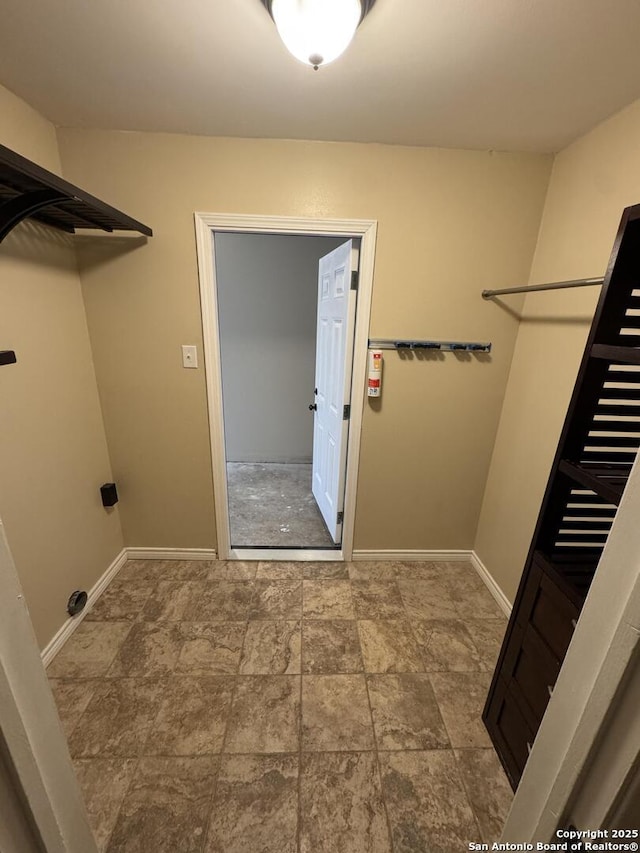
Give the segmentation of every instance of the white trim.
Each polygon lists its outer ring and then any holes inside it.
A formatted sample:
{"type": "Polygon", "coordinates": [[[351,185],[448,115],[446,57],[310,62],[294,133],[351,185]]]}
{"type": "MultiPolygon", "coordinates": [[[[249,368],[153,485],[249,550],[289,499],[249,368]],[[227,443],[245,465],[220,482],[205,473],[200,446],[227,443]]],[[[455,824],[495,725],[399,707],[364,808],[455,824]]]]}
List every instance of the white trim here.
{"type": "Polygon", "coordinates": [[[365,385],[377,228],[375,220],[344,220],[222,214],[196,212],[194,216],[203,331],[205,372],[210,430],[210,443],[215,502],[215,515],[217,534],[217,549],[221,559],[234,559],[230,541],[227,492],[218,314],[217,309],[213,233],[228,231],[236,232],[361,237],[359,281],[352,374],[351,418],[348,443],[342,548],[344,559],[350,560],[352,555],[355,521],[356,497],[362,423],[365,400],[365,385]]]}
{"type": "Polygon", "coordinates": [[[358,549],[353,551],[352,561],[397,561],[402,562],[415,561],[438,562],[470,562],[504,614],[508,619],[512,608],[511,604],[475,551],[470,550],[369,550],[358,549]]]}
{"type": "Polygon", "coordinates": [[[471,563],[500,608],[508,619],[512,611],[512,604],[502,590],[475,551],[471,551],[471,563]]]}
{"type": "Polygon", "coordinates": [[[0,728],[7,750],[15,788],[21,800],[28,804],[34,835],[42,838],[42,848],[49,853],[98,853],[89,824],[84,804],[44,668],[22,591],[0,519],[0,728]]]}
{"type": "Polygon", "coordinates": [[[367,550],[359,549],[353,551],[352,557],[353,561],[403,561],[454,562],[470,561],[472,552],[468,550],[367,550]]]}
{"type": "Polygon", "coordinates": [[[88,600],[84,609],[74,617],[69,617],[42,651],[41,655],[44,666],[47,667],[79,626],[92,607],[114,578],[127,560],[127,552],[124,548],[112,562],[88,593],[88,600]]]}
{"type": "Polygon", "coordinates": [[[248,549],[237,548],[230,551],[230,559],[249,561],[258,560],[262,561],[277,560],[296,562],[331,561],[343,561],[342,552],[337,550],[311,549],[248,549]]]}
{"type": "Polygon", "coordinates": [[[197,561],[202,561],[217,560],[216,549],[187,549],[165,548],[143,547],[129,547],[125,549],[126,555],[129,560],[171,560],[182,561],[186,560],[197,561]]]}

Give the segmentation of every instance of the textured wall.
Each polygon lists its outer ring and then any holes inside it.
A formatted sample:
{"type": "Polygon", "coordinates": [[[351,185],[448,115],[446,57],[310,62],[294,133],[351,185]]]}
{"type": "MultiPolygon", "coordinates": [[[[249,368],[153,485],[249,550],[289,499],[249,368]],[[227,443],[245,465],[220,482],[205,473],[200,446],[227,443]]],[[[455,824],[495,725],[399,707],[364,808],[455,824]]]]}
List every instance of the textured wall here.
{"type": "Polygon", "coordinates": [[[311,462],[313,446],[313,418],[307,407],[314,399],[317,306],[318,296],[318,260],[343,242],[342,238],[303,236],[220,233],[215,236],[216,266],[224,404],[226,458],[230,462],[311,462]]]}
{"type": "MultiPolygon", "coordinates": [[[[26,222],[14,230],[0,246],[0,346],[17,351],[18,364],[0,368],[0,510],[39,642],[44,646],[66,620],[66,602],[72,590],[92,587],[123,547],[118,510],[106,513],[100,501],[99,487],[111,474],[73,242],[67,234],[26,222]]],[[[61,171],[54,127],[5,89],[0,88],[0,142],[55,172],[61,171]]]]}
{"type": "MultiPolygon", "coordinates": [[[[476,551],[507,596],[513,600],[533,531],[600,290],[589,288],[528,294],[526,298],[477,534],[476,551]]],[[[624,207],[640,202],[640,100],[602,124],[556,156],[530,279],[531,283],[603,276],[624,207]]]]}
{"type": "Polygon", "coordinates": [[[517,329],[516,319],[479,298],[482,287],[508,285],[526,278],[530,269],[551,163],[547,156],[351,144],[211,138],[69,129],[58,132],[65,175],[154,227],[154,238],[130,251],[126,240],[108,250],[89,239],[81,251],[81,277],[107,433],[116,477],[122,486],[121,512],[126,543],[145,546],[212,547],[215,539],[204,372],[181,368],[180,344],[202,342],[193,218],[194,211],[341,218],[377,219],[379,223],[371,329],[372,337],[424,337],[494,341],[492,358],[462,360],[451,353],[438,360],[387,358],[383,399],[365,410],[357,500],[355,546],[362,549],[406,549],[471,548],[517,329]]]}

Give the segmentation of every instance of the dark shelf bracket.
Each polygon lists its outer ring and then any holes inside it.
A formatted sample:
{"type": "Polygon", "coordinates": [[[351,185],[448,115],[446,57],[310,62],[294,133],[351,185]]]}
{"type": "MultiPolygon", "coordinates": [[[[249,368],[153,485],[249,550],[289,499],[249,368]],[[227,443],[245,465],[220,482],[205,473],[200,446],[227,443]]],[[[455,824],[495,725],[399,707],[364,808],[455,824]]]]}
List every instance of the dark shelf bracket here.
{"type": "Polygon", "coordinates": [[[54,190],[37,190],[17,197],[0,205],[0,243],[9,234],[11,230],[23,220],[37,212],[58,202],[69,200],[69,197],[54,190]]]}
{"type": "Polygon", "coordinates": [[[16,355],[14,351],[0,351],[0,366],[2,366],[16,363],[17,359],[16,355]]]}

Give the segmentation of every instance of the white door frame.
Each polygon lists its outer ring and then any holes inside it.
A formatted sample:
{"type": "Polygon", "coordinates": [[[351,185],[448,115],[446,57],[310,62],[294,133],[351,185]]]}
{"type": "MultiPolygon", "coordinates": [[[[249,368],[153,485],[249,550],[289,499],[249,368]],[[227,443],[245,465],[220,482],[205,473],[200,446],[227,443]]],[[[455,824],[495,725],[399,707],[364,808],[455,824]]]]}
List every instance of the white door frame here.
{"type": "Polygon", "coordinates": [[[355,520],[355,508],[361,432],[365,395],[366,369],[377,229],[377,222],[373,220],[344,220],[227,214],[196,212],[194,216],[202,316],[205,364],[217,536],[217,552],[220,559],[247,559],[350,560],[352,556],[355,520]],[[351,418],[348,442],[342,550],[233,550],[230,541],[220,347],[214,240],[214,232],[224,232],[348,237],[361,238],[359,282],[357,302],[352,379],[351,418]]]}
{"type": "Polygon", "coordinates": [[[47,853],[98,853],[90,827],[84,803],[43,665],[24,597],[0,519],[0,727],[14,774],[14,784],[30,810],[35,837],[39,836],[47,853]]]}

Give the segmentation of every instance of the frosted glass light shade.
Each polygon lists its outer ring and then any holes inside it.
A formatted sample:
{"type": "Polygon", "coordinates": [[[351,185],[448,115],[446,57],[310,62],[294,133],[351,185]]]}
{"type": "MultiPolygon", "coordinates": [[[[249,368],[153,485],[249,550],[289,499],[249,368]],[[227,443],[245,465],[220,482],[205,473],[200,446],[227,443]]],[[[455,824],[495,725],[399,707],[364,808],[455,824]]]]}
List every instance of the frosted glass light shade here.
{"type": "Polygon", "coordinates": [[[302,62],[317,67],[331,62],[341,55],[351,42],[362,16],[362,8],[360,0],[272,0],[271,13],[281,38],[292,55],[302,62]]]}

